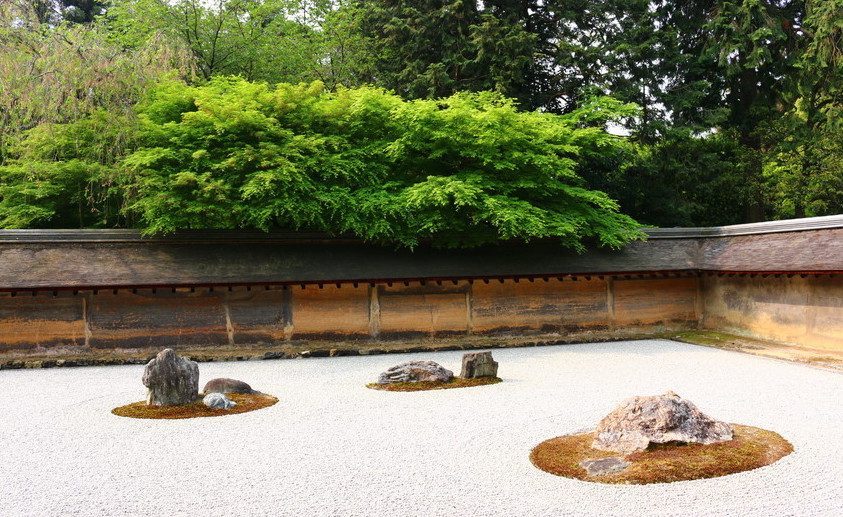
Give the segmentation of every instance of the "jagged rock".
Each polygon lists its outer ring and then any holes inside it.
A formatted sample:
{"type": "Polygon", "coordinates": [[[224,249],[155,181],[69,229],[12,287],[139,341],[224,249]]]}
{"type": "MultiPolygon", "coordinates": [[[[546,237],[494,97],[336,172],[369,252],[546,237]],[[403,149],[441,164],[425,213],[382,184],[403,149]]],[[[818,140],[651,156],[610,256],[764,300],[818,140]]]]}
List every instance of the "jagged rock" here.
{"type": "Polygon", "coordinates": [[[227,393],[250,394],[255,392],[250,385],[242,381],[226,378],[216,378],[207,382],[203,390],[203,394],[216,393],[227,393]]]}
{"type": "Polygon", "coordinates": [[[462,360],[462,368],[460,376],[466,378],[497,377],[498,363],[493,358],[491,352],[474,352],[464,354],[462,360]]]}
{"type": "Polygon", "coordinates": [[[453,372],[432,361],[413,361],[397,365],[380,374],[378,384],[384,384],[408,382],[447,382],[453,379],[453,372]]]}
{"type": "Polygon", "coordinates": [[[218,392],[214,392],[206,395],[203,399],[203,404],[209,408],[218,409],[229,409],[237,405],[235,402],[227,398],[224,394],[218,392]]]}
{"type": "Polygon", "coordinates": [[[197,363],[179,356],[171,349],[165,349],[157,354],[145,367],[142,379],[143,384],[148,388],[147,404],[155,406],[178,405],[192,403],[198,398],[198,386],[199,372],[197,363]]]}
{"type": "Polygon", "coordinates": [[[610,458],[592,459],[586,459],[579,463],[580,466],[585,469],[590,476],[600,476],[622,471],[628,467],[630,463],[620,457],[608,457],[610,458]]]}
{"type": "Polygon", "coordinates": [[[670,391],[663,395],[634,397],[627,400],[598,423],[592,447],[596,449],[628,454],[646,449],[651,442],[657,443],[676,442],[708,444],[732,440],[732,430],[729,424],[715,420],[702,413],[695,405],[670,391]]]}

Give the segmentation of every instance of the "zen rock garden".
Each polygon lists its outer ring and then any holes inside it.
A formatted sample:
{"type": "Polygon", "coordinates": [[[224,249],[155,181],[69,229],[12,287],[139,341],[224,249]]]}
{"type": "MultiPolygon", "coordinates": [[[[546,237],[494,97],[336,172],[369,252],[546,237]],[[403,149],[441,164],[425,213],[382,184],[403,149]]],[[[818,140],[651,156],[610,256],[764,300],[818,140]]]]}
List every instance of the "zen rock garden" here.
{"type": "Polygon", "coordinates": [[[703,413],[691,402],[668,390],[664,395],[633,397],[625,401],[600,421],[594,432],[559,437],[543,442],[532,451],[531,459],[537,467],[558,475],[599,482],[641,484],[676,481],[720,476],[760,467],[776,461],[793,450],[791,445],[778,434],[761,429],[718,421],[703,413]]]}
{"type": "Polygon", "coordinates": [[[12,404],[1,428],[11,446],[0,506],[0,515],[69,515],[101,509],[101,515],[161,515],[209,513],[309,515],[471,515],[478,512],[492,516],[573,515],[581,516],[632,515],[839,515],[841,494],[843,444],[838,437],[843,376],[818,369],[667,341],[638,341],[587,345],[449,351],[260,361],[205,362],[183,350],[150,352],[143,364],[78,370],[7,371],[6,392],[27,404],[12,404]],[[207,481],[217,471],[235,482],[225,490],[207,481]],[[503,382],[482,386],[463,383],[498,379],[503,382]]]}
{"type": "MultiPolygon", "coordinates": [[[[793,451],[792,446],[778,434],[763,429],[720,421],[702,412],[695,404],[668,390],[663,395],[631,397],[623,402],[598,422],[593,432],[562,436],[542,442],[531,451],[530,459],[538,468],[557,475],[602,483],[646,484],[715,477],[760,467],[772,463],[793,451]]],[[[120,416],[160,419],[190,418],[240,413],[271,406],[277,402],[277,398],[256,391],[246,382],[229,378],[213,378],[199,391],[199,366],[195,361],[179,356],[173,349],[164,349],[144,367],[142,382],[147,389],[147,400],[115,408],[112,412],[120,416]]],[[[489,351],[464,353],[459,376],[439,363],[428,360],[409,361],[391,367],[379,374],[377,382],[366,386],[376,390],[409,392],[478,386],[499,383],[498,364],[489,351]]]]}
{"type": "Polygon", "coordinates": [[[377,383],[368,384],[369,388],[387,391],[418,391],[455,388],[477,386],[496,383],[502,380],[497,376],[498,364],[493,358],[491,352],[474,352],[464,354],[462,360],[462,369],[459,377],[455,377],[453,371],[447,369],[434,361],[412,361],[399,364],[388,369],[379,375],[377,383]]]}
{"type": "Polygon", "coordinates": [[[199,383],[199,368],[196,362],[178,355],[171,349],[163,350],[145,366],[142,378],[143,385],[147,387],[147,398],[145,402],[139,402],[116,408],[111,412],[119,416],[168,419],[202,417],[245,412],[270,406],[277,402],[277,398],[253,390],[250,385],[242,381],[228,378],[216,378],[207,382],[201,394],[198,389],[199,383]]]}

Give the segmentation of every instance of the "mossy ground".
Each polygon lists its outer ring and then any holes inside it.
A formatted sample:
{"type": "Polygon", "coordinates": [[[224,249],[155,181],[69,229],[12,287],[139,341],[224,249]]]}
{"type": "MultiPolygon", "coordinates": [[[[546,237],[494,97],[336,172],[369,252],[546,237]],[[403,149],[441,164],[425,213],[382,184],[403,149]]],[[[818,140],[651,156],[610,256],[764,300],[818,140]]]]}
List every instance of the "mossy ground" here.
{"type": "Polygon", "coordinates": [[[119,416],[146,419],[182,419],[204,417],[212,417],[243,413],[269,407],[278,402],[277,398],[273,396],[259,393],[253,394],[242,394],[230,393],[225,395],[238,404],[229,410],[207,408],[203,403],[201,398],[191,404],[172,406],[150,406],[144,401],[137,402],[114,408],[111,413],[119,416]]]}
{"type": "Polygon", "coordinates": [[[843,371],[843,351],[836,351],[810,348],[803,346],[796,346],[715,331],[698,329],[677,333],[669,338],[682,342],[769,357],[807,364],[835,371],[843,371]]]}
{"type": "Polygon", "coordinates": [[[487,385],[499,383],[502,379],[495,377],[487,377],[464,379],[466,378],[456,377],[448,382],[412,382],[388,384],[384,384],[372,383],[367,385],[368,388],[386,391],[391,391],[408,392],[462,388],[487,385]]]}
{"type": "Polygon", "coordinates": [[[591,449],[594,433],[587,433],[557,437],[541,443],[532,450],[530,458],[534,465],[543,470],[556,475],[588,481],[613,484],[640,484],[661,483],[717,477],[758,468],[775,462],[793,451],[793,446],[777,433],[754,427],[733,424],[734,437],[731,441],[707,445],[673,443],[652,445],[646,450],[624,457],[632,465],[620,472],[599,476],[591,476],[578,464],[583,460],[620,456],[616,453],[591,449]]]}

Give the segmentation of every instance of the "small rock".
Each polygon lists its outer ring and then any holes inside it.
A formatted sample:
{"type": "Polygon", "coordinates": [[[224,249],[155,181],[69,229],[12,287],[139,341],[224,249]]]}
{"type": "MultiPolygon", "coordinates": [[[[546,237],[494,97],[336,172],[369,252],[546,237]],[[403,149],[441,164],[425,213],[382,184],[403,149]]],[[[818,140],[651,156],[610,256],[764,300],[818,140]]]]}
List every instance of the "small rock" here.
{"type": "Polygon", "coordinates": [[[214,409],[223,409],[227,410],[237,405],[235,402],[229,399],[222,393],[214,392],[206,395],[203,399],[203,404],[208,407],[214,409]]]}
{"type": "Polygon", "coordinates": [[[454,376],[453,372],[432,361],[413,361],[397,365],[380,374],[378,384],[384,384],[408,382],[447,382],[452,380],[454,376]]]}
{"type": "Polygon", "coordinates": [[[692,403],[672,392],[668,392],[663,395],[635,397],[628,399],[598,423],[592,447],[596,449],[628,454],[646,449],[651,442],[656,443],[676,442],[709,444],[732,440],[732,429],[728,423],[717,421],[704,414],[692,403]]]}
{"type": "Polygon", "coordinates": [[[462,368],[460,376],[466,378],[497,377],[498,363],[493,358],[491,352],[474,352],[464,354],[462,360],[462,368]]]}
{"type": "Polygon", "coordinates": [[[179,405],[192,403],[197,399],[199,372],[197,363],[179,356],[171,349],[165,349],[157,354],[145,367],[142,379],[143,384],[148,388],[147,404],[155,406],[179,405]]]}
{"type": "Polygon", "coordinates": [[[335,348],[329,350],[329,357],[354,356],[361,355],[359,351],[354,349],[346,348],[341,348],[339,349],[335,348]]]}
{"type": "Polygon", "coordinates": [[[608,457],[610,458],[592,459],[586,459],[579,463],[580,466],[586,470],[589,476],[600,476],[622,471],[628,467],[630,463],[620,457],[608,457]]]}
{"type": "Polygon", "coordinates": [[[226,378],[216,378],[207,382],[203,390],[203,394],[216,393],[227,393],[250,394],[255,392],[250,385],[242,381],[226,378]]]}

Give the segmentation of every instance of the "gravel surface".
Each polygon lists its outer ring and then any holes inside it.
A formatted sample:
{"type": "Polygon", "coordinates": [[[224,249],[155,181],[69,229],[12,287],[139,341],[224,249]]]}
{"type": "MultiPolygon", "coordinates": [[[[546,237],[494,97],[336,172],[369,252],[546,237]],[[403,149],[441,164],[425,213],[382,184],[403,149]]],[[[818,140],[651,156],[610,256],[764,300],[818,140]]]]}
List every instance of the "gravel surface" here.
{"type": "Polygon", "coordinates": [[[109,413],[113,407],[144,398],[140,365],[0,372],[0,393],[4,393],[0,432],[0,515],[451,515],[843,515],[843,374],[743,354],[671,342],[643,341],[494,350],[504,383],[474,388],[408,393],[376,391],[363,387],[389,366],[411,359],[432,359],[458,372],[461,352],[200,364],[200,386],[213,377],[233,377],[281,398],[277,405],[251,413],[215,418],[161,421],[120,418],[109,413]],[[536,469],[528,459],[532,447],[545,439],[590,428],[622,400],[632,395],[659,394],[671,388],[715,418],[776,430],[795,445],[795,452],[769,467],[720,478],[649,486],[602,485],[557,477],[536,469]]]}

